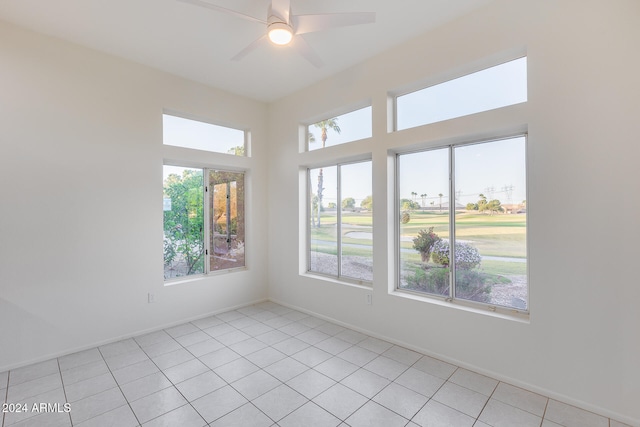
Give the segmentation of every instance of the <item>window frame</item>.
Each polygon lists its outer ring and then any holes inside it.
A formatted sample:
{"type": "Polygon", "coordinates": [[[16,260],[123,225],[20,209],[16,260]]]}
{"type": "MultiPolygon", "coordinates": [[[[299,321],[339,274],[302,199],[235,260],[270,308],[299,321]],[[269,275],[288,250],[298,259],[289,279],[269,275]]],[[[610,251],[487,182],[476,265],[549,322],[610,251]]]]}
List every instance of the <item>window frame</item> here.
{"type": "Polygon", "coordinates": [[[427,301],[441,301],[455,306],[475,308],[482,308],[491,312],[527,317],[530,315],[530,292],[529,225],[529,202],[527,206],[525,220],[527,225],[525,230],[526,270],[527,283],[526,310],[465,299],[456,298],[455,238],[455,159],[454,150],[458,147],[477,145],[523,137],[525,146],[524,154],[525,174],[525,193],[528,201],[529,185],[528,139],[528,132],[525,131],[507,135],[476,139],[470,141],[437,145],[405,151],[398,151],[394,153],[394,188],[395,192],[394,199],[394,230],[395,262],[396,266],[394,291],[405,294],[415,295],[427,301]],[[401,248],[401,223],[399,219],[401,215],[400,198],[400,177],[399,156],[437,150],[447,148],[448,153],[449,173],[449,184],[448,188],[449,206],[448,210],[450,259],[453,260],[449,273],[449,296],[434,294],[401,288],[401,273],[402,269],[401,248]]]}
{"type": "MultiPolygon", "coordinates": [[[[213,191],[209,191],[209,181],[211,172],[226,172],[242,174],[245,188],[244,201],[244,209],[245,231],[246,229],[246,223],[247,205],[246,190],[248,170],[195,165],[189,162],[164,162],[162,167],[171,166],[201,170],[203,175],[203,183],[202,187],[203,199],[203,226],[204,264],[203,272],[195,274],[164,278],[164,285],[166,286],[216,275],[248,270],[246,243],[246,230],[245,233],[244,265],[242,266],[213,270],[211,268],[210,240],[213,236],[213,231],[211,225],[211,214],[210,203],[213,197],[213,191]]],[[[163,219],[163,231],[164,229],[164,217],[163,219]]],[[[163,189],[164,187],[164,178],[163,180],[163,189]]]]}
{"type": "MultiPolygon", "coordinates": [[[[319,166],[307,167],[305,172],[306,192],[306,274],[314,275],[336,280],[343,283],[359,285],[369,287],[373,287],[373,278],[371,281],[342,275],[342,209],[341,166],[370,162],[372,166],[372,179],[373,177],[373,162],[371,158],[365,158],[363,159],[325,164],[319,166]],[[336,207],[336,221],[337,275],[328,274],[311,270],[311,235],[312,231],[311,222],[311,215],[312,193],[311,170],[323,168],[333,167],[336,166],[336,179],[337,191],[336,196],[337,200],[336,207]]],[[[374,217],[372,211],[372,231],[374,217]]],[[[372,234],[372,249],[374,246],[372,234]]],[[[372,260],[374,255],[372,250],[372,260]]]]}

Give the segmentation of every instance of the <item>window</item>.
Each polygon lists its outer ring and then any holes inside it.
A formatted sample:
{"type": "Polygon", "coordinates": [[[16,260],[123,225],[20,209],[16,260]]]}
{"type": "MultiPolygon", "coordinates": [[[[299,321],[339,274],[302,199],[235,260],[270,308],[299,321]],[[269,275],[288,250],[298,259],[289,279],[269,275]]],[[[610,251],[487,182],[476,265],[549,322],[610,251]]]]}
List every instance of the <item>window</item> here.
{"type": "Polygon", "coordinates": [[[244,156],[246,151],[245,142],[245,132],[241,130],[219,126],[208,123],[165,114],[163,114],[163,144],[168,145],[193,149],[244,156]]]}
{"type": "Polygon", "coordinates": [[[308,145],[308,150],[310,151],[371,137],[372,135],[372,110],[370,106],[345,114],[329,119],[322,120],[307,127],[308,145]]]}
{"type": "Polygon", "coordinates": [[[528,312],[526,182],[526,136],[505,139],[464,145],[458,145],[413,153],[399,154],[397,158],[398,181],[397,202],[399,218],[399,289],[434,295],[447,299],[469,301],[528,312]]]}
{"type": "Polygon", "coordinates": [[[371,282],[373,278],[372,177],[372,168],[371,161],[364,161],[308,170],[308,200],[309,248],[308,271],[360,282],[371,282]]]}
{"type": "Polygon", "coordinates": [[[401,130],[490,110],[527,101],[527,58],[523,57],[452,80],[401,96],[396,97],[396,129],[401,130]]]}
{"type": "Polygon", "coordinates": [[[181,167],[164,165],[164,196],[163,200],[164,218],[164,275],[166,279],[203,274],[217,270],[245,267],[244,245],[245,241],[244,212],[244,173],[181,167]]]}

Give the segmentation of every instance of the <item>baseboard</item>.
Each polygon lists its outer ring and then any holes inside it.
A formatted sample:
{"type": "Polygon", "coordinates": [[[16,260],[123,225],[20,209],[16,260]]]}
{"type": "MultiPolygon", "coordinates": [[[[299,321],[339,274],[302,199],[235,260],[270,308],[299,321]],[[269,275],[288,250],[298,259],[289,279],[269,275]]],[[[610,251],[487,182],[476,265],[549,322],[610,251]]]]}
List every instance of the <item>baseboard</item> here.
{"type": "Polygon", "coordinates": [[[268,298],[269,301],[276,303],[339,325],[394,344],[429,356],[457,366],[495,379],[538,394],[569,405],[633,426],[640,427],[640,420],[632,418],[586,402],[540,387],[470,364],[427,349],[421,348],[399,340],[376,333],[376,332],[359,327],[292,304],[272,298],[268,298]]]}
{"type": "Polygon", "coordinates": [[[40,357],[32,359],[16,364],[4,366],[0,366],[0,372],[3,372],[46,361],[56,358],[61,357],[82,351],[109,344],[119,341],[169,328],[193,321],[212,316],[218,314],[257,304],[269,300],[266,298],[261,299],[213,311],[205,314],[192,317],[150,328],[134,332],[116,337],[73,348],[68,350],[53,353],[40,357]]]}

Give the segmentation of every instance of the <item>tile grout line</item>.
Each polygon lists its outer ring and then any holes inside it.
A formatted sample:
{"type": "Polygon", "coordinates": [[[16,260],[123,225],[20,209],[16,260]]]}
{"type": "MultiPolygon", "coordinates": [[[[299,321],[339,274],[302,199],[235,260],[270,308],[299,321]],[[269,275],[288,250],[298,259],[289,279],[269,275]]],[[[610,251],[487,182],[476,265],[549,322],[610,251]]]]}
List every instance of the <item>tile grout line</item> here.
{"type": "MultiPolygon", "coordinates": [[[[123,392],[120,384],[115,377],[111,368],[107,362],[102,352],[99,347],[96,347],[102,358],[102,360],[105,364],[116,384],[120,392],[127,403],[127,405],[130,409],[136,420],[138,426],[141,426],[142,424],[133,410],[129,401],[126,397],[123,392]]],[[[110,410],[106,412],[99,414],[91,418],[96,418],[96,417],[107,413],[119,408],[119,407],[110,410]]],[[[140,347],[137,341],[133,340],[139,348],[140,347]]],[[[124,406],[126,405],[121,405],[124,406]]],[[[89,420],[84,420],[87,421],[89,420]]]]}
{"type": "MultiPolygon", "coordinates": [[[[135,336],[132,338],[136,344],[140,349],[149,359],[156,367],[159,371],[169,382],[172,386],[183,398],[187,403],[162,414],[147,421],[148,422],[152,421],[165,415],[175,410],[183,407],[187,405],[191,406],[194,411],[204,420],[207,425],[210,424],[206,420],[197,410],[186,397],[182,393],[176,386],[171,379],[167,377],[163,370],[157,364],[148,354],[145,350],[135,339],[135,336]]],[[[193,356],[196,357],[172,336],[165,331],[167,330],[161,329],[170,336],[172,340],[176,341],[179,345],[193,356]]],[[[131,403],[127,397],[123,395],[125,398],[138,422],[139,420],[135,412],[131,406],[131,403]]],[[[142,397],[139,400],[165,390],[169,388],[169,387],[163,389],[142,397]]],[[[141,378],[145,378],[148,376],[155,374],[153,373],[141,378]]],[[[191,321],[186,323],[191,324],[191,321]]],[[[139,422],[139,425],[143,424],[139,422]]],[[[179,366],[179,364],[174,366],[179,366]]],[[[195,359],[199,360],[198,358],[195,359]]],[[[167,354],[169,353],[164,353],[167,354]]],[[[157,355],[160,356],[162,355],[157,355]]],[[[136,381],[138,380],[133,380],[136,381]]]]}
{"type": "MultiPolygon", "coordinates": [[[[65,400],[65,403],[70,403],[67,397],[65,384],[62,376],[62,372],[59,358],[56,358],[56,362],[58,366],[58,372],[60,376],[60,379],[64,396],[65,400]]],[[[73,421],[71,417],[71,409],[68,414],[71,427],[72,425],[73,427],[73,421]]]]}

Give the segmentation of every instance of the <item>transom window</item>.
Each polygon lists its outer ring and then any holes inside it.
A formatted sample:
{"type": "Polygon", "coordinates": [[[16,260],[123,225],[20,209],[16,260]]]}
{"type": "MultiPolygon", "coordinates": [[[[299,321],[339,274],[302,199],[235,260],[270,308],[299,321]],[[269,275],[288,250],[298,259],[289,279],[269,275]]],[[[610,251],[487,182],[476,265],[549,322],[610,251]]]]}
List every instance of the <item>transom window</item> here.
{"type": "Polygon", "coordinates": [[[397,155],[398,185],[397,189],[399,268],[398,289],[453,300],[485,304],[492,308],[501,307],[528,312],[526,165],[526,135],[506,139],[446,147],[397,155]]]}
{"type": "Polygon", "coordinates": [[[163,143],[167,145],[213,152],[229,154],[240,156],[246,156],[246,145],[245,143],[246,135],[245,131],[216,125],[204,122],[171,115],[167,114],[163,114],[163,143]]]}
{"type": "Polygon", "coordinates": [[[328,119],[322,120],[312,124],[307,127],[307,134],[308,150],[311,151],[371,137],[372,135],[372,110],[370,106],[328,119]]]}
{"type": "Polygon", "coordinates": [[[371,161],[343,164],[308,170],[308,271],[358,282],[371,282],[373,278],[373,230],[372,216],[373,210],[372,187],[372,168],[371,161]]]}
{"type": "Polygon", "coordinates": [[[396,97],[396,130],[401,130],[486,111],[527,101],[527,57],[514,60],[417,91],[396,97]]]}

